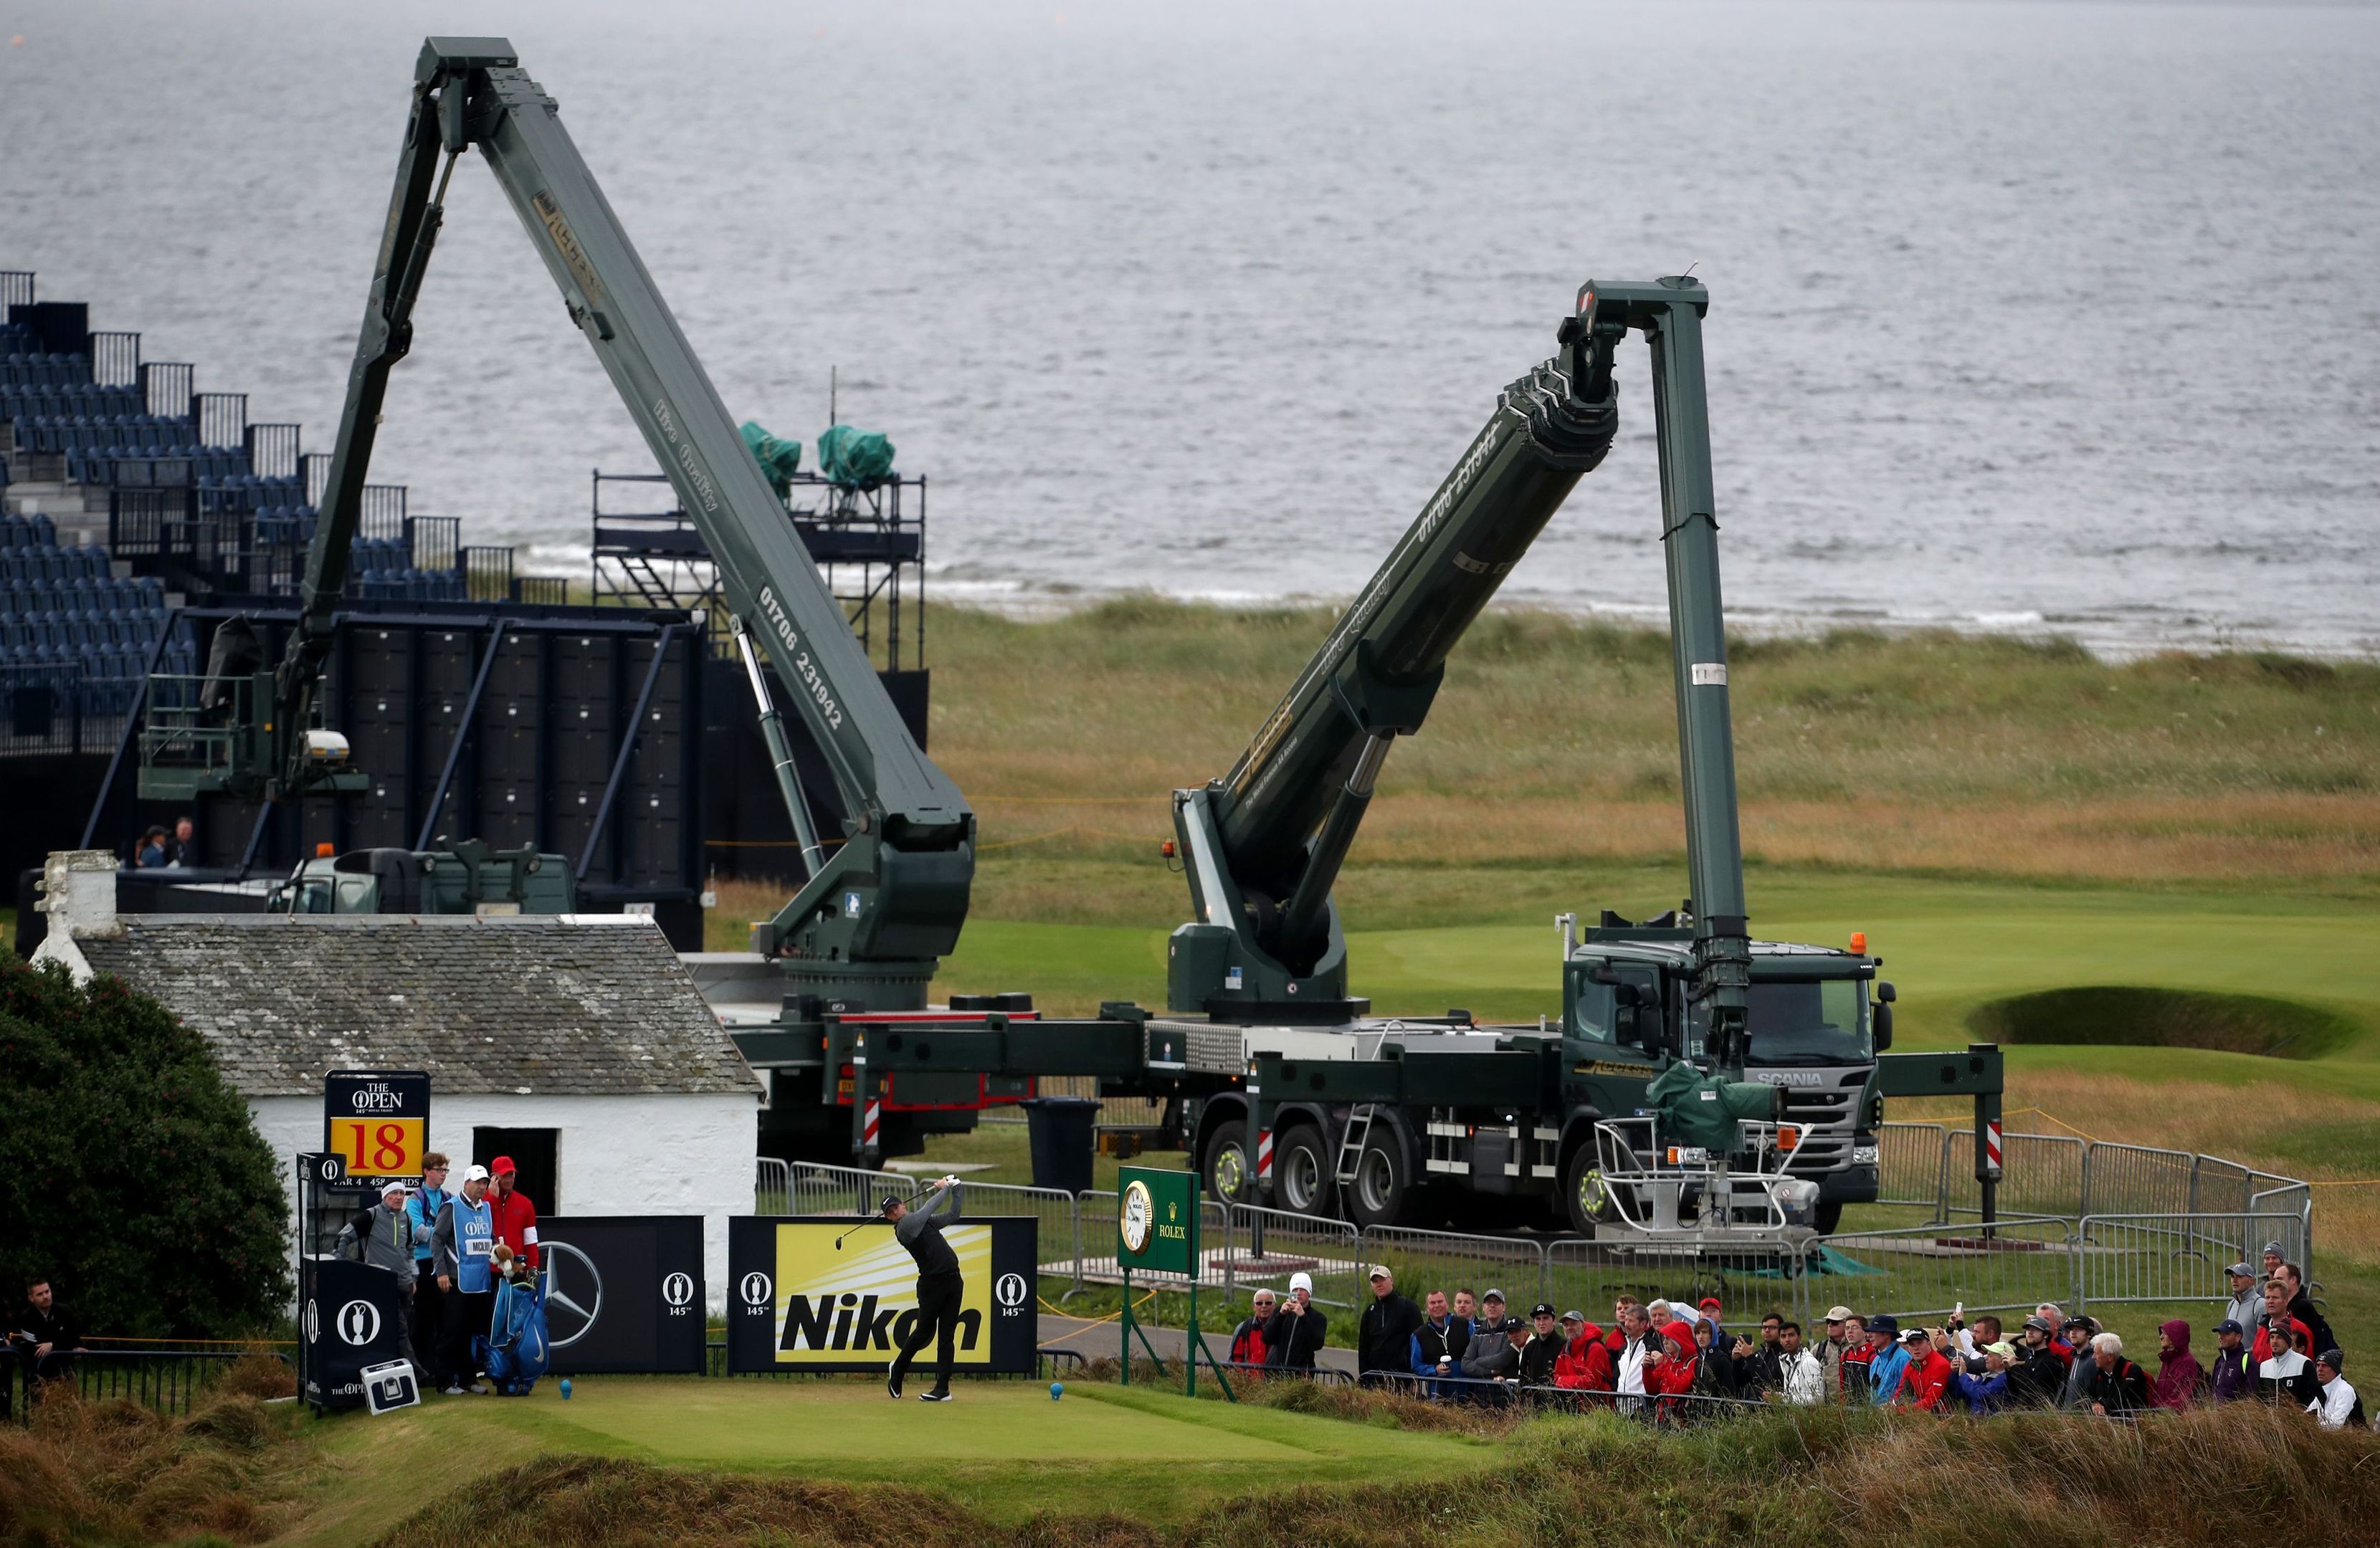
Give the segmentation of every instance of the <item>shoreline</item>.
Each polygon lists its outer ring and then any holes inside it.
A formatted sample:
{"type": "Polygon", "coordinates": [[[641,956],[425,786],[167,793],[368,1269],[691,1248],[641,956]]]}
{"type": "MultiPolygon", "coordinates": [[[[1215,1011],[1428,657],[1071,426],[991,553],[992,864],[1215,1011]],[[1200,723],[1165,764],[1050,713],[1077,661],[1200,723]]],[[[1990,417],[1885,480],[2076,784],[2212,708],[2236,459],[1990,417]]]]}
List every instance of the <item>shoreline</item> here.
{"type": "MultiPolygon", "coordinates": [[[[1897,616],[1871,611],[1795,611],[1730,606],[1727,627],[1730,635],[1755,640],[1819,639],[1831,635],[1870,633],[1891,640],[1942,634],[2050,646],[2070,643],[2102,662],[2123,663],[2161,656],[2276,655],[2334,663],[2380,664],[2380,635],[2366,642],[2292,638],[2268,632],[2188,620],[2155,631],[2108,619],[2032,612],[1933,617],[1897,616]]],[[[928,599],[939,605],[960,607],[1017,622],[1048,622],[1084,613],[1112,603],[1154,602],[1186,608],[1245,612],[1342,611],[1353,594],[1257,593],[1129,587],[1099,589],[945,579],[929,574],[928,599]]],[[[1519,590],[1490,601],[1487,611],[1552,616],[1573,622],[1667,632],[1667,610],[1661,605],[1618,604],[1519,590]]]]}

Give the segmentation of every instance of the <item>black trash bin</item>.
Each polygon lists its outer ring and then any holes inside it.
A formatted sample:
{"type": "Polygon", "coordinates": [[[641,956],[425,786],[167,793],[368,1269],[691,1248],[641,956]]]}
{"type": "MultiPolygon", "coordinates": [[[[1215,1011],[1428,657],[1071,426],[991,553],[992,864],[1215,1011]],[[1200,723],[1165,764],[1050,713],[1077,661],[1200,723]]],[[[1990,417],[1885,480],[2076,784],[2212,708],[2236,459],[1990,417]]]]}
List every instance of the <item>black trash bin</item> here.
{"type": "Polygon", "coordinates": [[[1062,1191],[1073,1196],[1093,1188],[1093,1166],[1096,1118],[1102,1105],[1095,1099],[1059,1095],[1026,1099],[1018,1105],[1026,1111],[1034,1187],[1062,1191]]]}

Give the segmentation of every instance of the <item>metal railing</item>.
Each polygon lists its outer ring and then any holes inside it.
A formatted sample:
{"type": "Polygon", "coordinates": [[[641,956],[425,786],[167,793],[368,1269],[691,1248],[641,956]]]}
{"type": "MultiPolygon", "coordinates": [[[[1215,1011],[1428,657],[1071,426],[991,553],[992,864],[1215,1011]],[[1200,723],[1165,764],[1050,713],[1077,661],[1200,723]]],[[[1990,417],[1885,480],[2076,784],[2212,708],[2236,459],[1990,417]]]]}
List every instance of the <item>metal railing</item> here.
{"type": "Polygon", "coordinates": [[[1327,1308],[1351,1310],[1361,1306],[1368,1293],[1361,1233],[1354,1224],[1250,1205],[1233,1205],[1229,1208],[1224,1240],[1236,1282],[1284,1289],[1292,1275],[1304,1272],[1312,1278],[1312,1300],[1327,1308]]]}
{"type": "Polygon", "coordinates": [[[1814,1310],[1839,1300],[1869,1314],[1887,1312],[1898,1317],[1944,1317],[1961,1306],[1969,1312],[2029,1312],[2041,1301],[2070,1300],[2080,1291],[2074,1220],[2046,1215],[2003,1218],[1985,1228],[1967,1223],[1847,1232],[1814,1239],[1800,1250],[1793,1274],[1795,1304],[1806,1328],[1814,1310]]]}
{"type": "MultiPolygon", "coordinates": [[[[70,1382],[85,1400],[126,1400],[168,1417],[188,1414],[198,1397],[212,1388],[229,1366],[247,1356],[247,1351],[232,1349],[90,1349],[73,1354],[70,1374],[58,1379],[70,1382]]],[[[0,1362],[0,1421],[26,1422],[42,1395],[32,1385],[24,1363],[12,1356],[0,1362]]],[[[288,1364],[287,1357],[275,1353],[273,1357],[288,1364]]]]}
{"type": "Polygon", "coordinates": [[[1879,1154],[1878,1204],[1939,1209],[1944,1191],[1943,1161],[1947,1152],[1947,1127],[1938,1123],[1887,1122],[1878,1129],[1879,1154]]]}
{"type": "Polygon", "coordinates": [[[2076,1299],[2083,1304],[2135,1302],[2173,1303],[2221,1300],[2227,1265],[2241,1260],[2255,1264],[2263,1242],[2279,1240],[2288,1260],[2303,1264],[2308,1247],[2304,1217],[2293,1214],[2182,1215],[2103,1215],[2088,1216],[2080,1221],[2082,1282],[2076,1299]]]}
{"type": "MultiPolygon", "coordinates": [[[[1284,1291],[1292,1274],[1310,1275],[1315,1302],[1336,1314],[1365,1305],[1369,1265],[1387,1264],[1402,1291],[1418,1300],[1433,1290],[1501,1290],[1511,1309],[1548,1301],[1601,1322],[1617,1295],[1690,1300],[1715,1293],[1730,1306],[1788,1309],[1809,1327],[1820,1308],[1840,1301],[1867,1312],[1921,1319],[1966,1312],[2029,1312],[2037,1304],[2215,1301],[2228,1293],[2221,1270],[2235,1259],[2254,1262],[2267,1240],[2313,1272],[2312,1203],[2307,1184],[2202,1156],[2190,1170],[2197,1196],[2217,1198],[2217,1209],[2067,1213],[2050,1210],[1793,1238],[1757,1247],[1649,1244],[1630,1239],[1473,1234],[1354,1224],[1261,1207],[1202,1202],[1202,1284],[1235,1296],[1256,1286],[1284,1291]],[[2272,1182],[2235,1208],[2241,1188],[2272,1182]]],[[[1121,1278],[1113,1248],[1117,1195],[969,1183],[975,1213],[1031,1215],[1038,1221],[1041,1276],[1067,1283],[1063,1294],[1121,1278]]],[[[762,1159],[756,1199],[760,1213],[867,1214],[886,1191],[914,1192],[917,1179],[907,1175],[762,1159]]],[[[2168,1152],[2133,1158],[2140,1146],[2117,1149],[2102,1181],[2119,1191],[2178,1187],[2168,1152]]],[[[2079,1180],[2087,1159],[2053,1143],[2042,1147],[2079,1180]]]]}

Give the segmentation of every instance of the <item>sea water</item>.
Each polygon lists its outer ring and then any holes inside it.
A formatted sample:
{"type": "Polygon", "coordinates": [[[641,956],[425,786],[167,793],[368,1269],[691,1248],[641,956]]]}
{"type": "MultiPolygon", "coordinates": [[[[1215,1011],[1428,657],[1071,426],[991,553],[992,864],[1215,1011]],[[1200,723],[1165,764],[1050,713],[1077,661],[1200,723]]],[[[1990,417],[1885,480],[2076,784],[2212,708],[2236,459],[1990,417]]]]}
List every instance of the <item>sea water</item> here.
{"type": "MultiPolygon", "coordinates": [[[[305,420],[311,450],[330,446],[422,34],[462,27],[510,35],[597,173],[733,413],[814,443],[837,369],[841,417],[892,435],[905,471],[929,475],[933,596],[1026,603],[1135,588],[1232,599],[1345,595],[1361,584],[1590,279],[1694,272],[1715,298],[1705,332],[1727,593],[1734,619],[1759,627],[1906,623],[2068,633],[2115,651],[2228,641],[2369,654],[2380,632],[2380,13],[2359,7],[1980,4],[971,4],[165,5],[33,0],[0,52],[0,267],[39,269],[43,296],[91,300],[95,326],[141,329],[148,358],[197,361],[201,390],[245,390],[252,420],[305,420]]],[[[468,540],[528,542],[549,567],[584,574],[589,471],[652,466],[490,176],[462,168],[372,473],[413,487],[413,510],[465,516],[468,540]]],[[[1657,618],[1663,604],[1651,416],[1641,348],[1622,375],[1623,436],[1507,584],[1507,598],[1657,618]]]]}

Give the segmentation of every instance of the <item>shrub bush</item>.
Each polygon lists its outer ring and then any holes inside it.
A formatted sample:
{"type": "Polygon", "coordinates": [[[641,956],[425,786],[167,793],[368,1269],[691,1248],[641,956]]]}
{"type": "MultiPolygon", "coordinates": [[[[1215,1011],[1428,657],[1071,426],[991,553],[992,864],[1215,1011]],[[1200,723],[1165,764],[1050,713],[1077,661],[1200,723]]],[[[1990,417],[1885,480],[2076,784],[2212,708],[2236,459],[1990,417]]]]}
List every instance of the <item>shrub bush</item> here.
{"type": "Polygon", "coordinates": [[[37,970],[12,961],[0,964],[0,1291],[15,1305],[31,1276],[47,1275],[87,1334],[143,1337],[232,1337],[261,1328],[284,1313],[293,1292],[287,1258],[288,1208],[278,1166],[200,1036],[119,980],[103,975],[79,988],[55,965],[37,970]]]}

